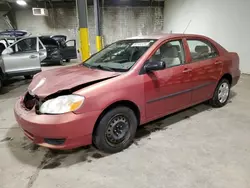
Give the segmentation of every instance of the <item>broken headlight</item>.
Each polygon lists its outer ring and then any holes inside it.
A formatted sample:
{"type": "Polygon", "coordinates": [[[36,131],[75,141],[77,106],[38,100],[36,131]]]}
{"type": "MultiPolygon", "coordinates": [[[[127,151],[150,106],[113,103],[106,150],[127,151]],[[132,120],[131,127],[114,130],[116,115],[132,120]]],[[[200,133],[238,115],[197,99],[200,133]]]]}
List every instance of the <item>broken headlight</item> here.
{"type": "Polygon", "coordinates": [[[39,110],[41,113],[46,114],[61,114],[77,110],[78,109],[82,106],[83,103],[85,98],[83,96],[75,95],[64,95],[56,98],[45,101],[41,106],[39,110]]]}

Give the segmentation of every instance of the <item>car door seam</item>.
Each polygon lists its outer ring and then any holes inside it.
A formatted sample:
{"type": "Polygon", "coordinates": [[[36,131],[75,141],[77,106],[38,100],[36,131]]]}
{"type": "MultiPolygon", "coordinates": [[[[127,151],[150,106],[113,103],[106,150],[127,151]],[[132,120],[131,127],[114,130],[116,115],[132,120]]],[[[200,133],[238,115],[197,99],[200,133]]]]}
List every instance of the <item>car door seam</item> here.
{"type": "Polygon", "coordinates": [[[147,103],[151,103],[155,102],[169,98],[179,95],[193,91],[207,86],[213,84],[217,82],[207,82],[207,83],[194,87],[190,89],[185,90],[174,93],[158,98],[147,101],[147,103]]]}

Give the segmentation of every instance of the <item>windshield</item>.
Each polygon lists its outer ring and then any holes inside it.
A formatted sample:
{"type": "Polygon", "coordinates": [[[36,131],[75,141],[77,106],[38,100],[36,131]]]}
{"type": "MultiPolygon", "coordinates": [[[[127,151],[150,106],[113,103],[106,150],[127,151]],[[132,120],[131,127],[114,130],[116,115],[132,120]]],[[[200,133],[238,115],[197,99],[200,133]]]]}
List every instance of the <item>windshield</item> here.
{"type": "Polygon", "coordinates": [[[124,72],[129,70],[136,62],[148,49],[156,40],[152,39],[138,39],[134,40],[124,40],[116,42],[110,45],[84,62],[84,65],[91,68],[97,68],[112,71],[117,71],[124,72]]]}

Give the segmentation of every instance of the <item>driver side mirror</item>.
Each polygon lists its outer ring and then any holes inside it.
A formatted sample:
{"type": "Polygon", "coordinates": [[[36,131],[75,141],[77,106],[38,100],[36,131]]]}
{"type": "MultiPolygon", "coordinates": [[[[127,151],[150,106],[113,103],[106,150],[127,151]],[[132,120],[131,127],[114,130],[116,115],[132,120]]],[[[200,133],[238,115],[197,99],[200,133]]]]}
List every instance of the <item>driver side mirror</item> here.
{"type": "Polygon", "coordinates": [[[144,67],[145,72],[149,72],[154,71],[161,70],[165,69],[166,65],[165,62],[161,61],[155,61],[151,62],[147,62],[145,66],[144,67]]]}
{"type": "Polygon", "coordinates": [[[13,53],[13,49],[9,47],[7,47],[4,51],[3,49],[2,55],[8,54],[12,54],[13,53]]]}

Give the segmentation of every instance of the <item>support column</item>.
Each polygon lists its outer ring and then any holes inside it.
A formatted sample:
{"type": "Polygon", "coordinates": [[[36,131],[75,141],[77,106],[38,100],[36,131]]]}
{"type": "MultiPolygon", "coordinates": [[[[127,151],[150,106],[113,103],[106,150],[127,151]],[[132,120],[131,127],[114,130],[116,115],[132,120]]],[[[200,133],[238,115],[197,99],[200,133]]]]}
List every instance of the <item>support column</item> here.
{"type": "Polygon", "coordinates": [[[94,13],[95,17],[96,33],[96,47],[97,51],[100,51],[103,47],[102,41],[101,30],[100,15],[100,9],[99,0],[94,0],[94,13]]]}
{"type": "Polygon", "coordinates": [[[88,26],[87,21],[88,23],[87,1],[88,0],[76,0],[77,4],[78,17],[79,21],[79,25],[80,43],[80,48],[82,60],[84,61],[89,58],[90,54],[89,37],[88,26]]]}

